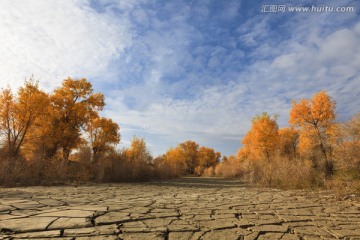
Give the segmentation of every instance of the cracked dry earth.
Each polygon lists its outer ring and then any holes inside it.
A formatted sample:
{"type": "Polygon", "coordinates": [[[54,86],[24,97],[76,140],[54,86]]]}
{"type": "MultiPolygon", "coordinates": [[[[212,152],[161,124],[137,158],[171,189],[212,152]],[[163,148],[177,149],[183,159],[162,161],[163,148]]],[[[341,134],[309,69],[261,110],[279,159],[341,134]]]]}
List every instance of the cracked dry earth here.
{"type": "Polygon", "coordinates": [[[213,240],[251,239],[360,239],[360,206],[359,202],[339,201],[329,192],[286,191],[270,189],[249,187],[237,181],[217,178],[183,178],[181,179],[146,183],[108,184],[80,186],[30,187],[0,189],[0,239],[119,239],[186,240],[215,239],[213,240]]]}

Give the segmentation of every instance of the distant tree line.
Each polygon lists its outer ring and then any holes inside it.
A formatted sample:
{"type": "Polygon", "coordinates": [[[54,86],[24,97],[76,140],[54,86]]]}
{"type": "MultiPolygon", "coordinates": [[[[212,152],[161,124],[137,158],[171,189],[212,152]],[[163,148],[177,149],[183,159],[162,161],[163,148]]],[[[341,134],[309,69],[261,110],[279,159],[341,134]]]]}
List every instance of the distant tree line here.
{"type": "Polygon", "coordinates": [[[103,93],[95,93],[91,83],[85,79],[66,78],[52,93],[45,92],[39,88],[38,82],[31,77],[14,94],[10,88],[1,89],[0,97],[0,185],[27,184],[48,184],[65,183],[69,181],[99,181],[103,182],[126,181],[139,181],[177,177],[189,174],[201,176],[235,177],[261,185],[289,188],[326,187],[360,192],[360,112],[346,123],[336,122],[335,101],[324,91],[316,93],[312,98],[293,101],[289,116],[289,127],[279,128],[277,121],[277,116],[266,113],[254,116],[251,127],[242,140],[242,145],[235,156],[222,156],[212,148],[201,146],[196,142],[189,140],[169,149],[164,155],[154,158],[148,149],[144,139],[133,137],[130,147],[121,149],[116,147],[120,140],[120,126],[110,118],[101,117],[100,113],[106,104],[103,93]]]}
{"type": "Polygon", "coordinates": [[[186,174],[203,174],[204,169],[215,165],[219,162],[220,154],[211,148],[203,147],[192,141],[187,141],[172,149],[162,156],[154,159],[147,147],[143,139],[134,137],[130,147],[120,150],[115,147],[120,141],[120,126],[111,119],[99,116],[101,111],[105,105],[105,99],[103,93],[95,93],[91,83],[85,79],[76,79],[68,78],[63,81],[60,87],[56,88],[51,94],[40,89],[37,81],[30,77],[14,94],[10,88],[1,89],[0,94],[0,132],[1,136],[0,163],[0,182],[7,183],[21,182],[32,184],[73,180],[94,181],[130,181],[179,176],[186,174]]]}

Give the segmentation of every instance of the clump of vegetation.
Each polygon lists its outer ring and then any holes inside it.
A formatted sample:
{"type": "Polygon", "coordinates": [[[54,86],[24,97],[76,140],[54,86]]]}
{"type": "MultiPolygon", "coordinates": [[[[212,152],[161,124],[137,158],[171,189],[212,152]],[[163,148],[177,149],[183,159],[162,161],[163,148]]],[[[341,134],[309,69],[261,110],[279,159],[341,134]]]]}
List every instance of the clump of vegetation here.
{"type": "Polygon", "coordinates": [[[215,152],[213,148],[210,148],[202,146],[200,147],[196,142],[188,140],[180,144],[175,148],[171,148],[163,155],[155,159],[155,165],[161,168],[167,167],[169,176],[181,176],[187,174],[194,174],[198,176],[203,176],[205,171],[209,172],[208,168],[212,168],[216,166],[220,161],[221,155],[219,152],[215,152]]]}
{"type": "Polygon", "coordinates": [[[215,169],[215,176],[238,177],[251,182],[266,186],[290,188],[330,187],[339,192],[360,192],[360,114],[355,115],[348,123],[335,123],[335,103],[327,93],[323,91],[315,94],[312,99],[303,99],[298,102],[294,101],[290,112],[289,127],[280,129],[277,124],[275,116],[264,113],[253,118],[251,128],[242,141],[243,147],[239,149],[237,156],[226,157],[215,169]]]}

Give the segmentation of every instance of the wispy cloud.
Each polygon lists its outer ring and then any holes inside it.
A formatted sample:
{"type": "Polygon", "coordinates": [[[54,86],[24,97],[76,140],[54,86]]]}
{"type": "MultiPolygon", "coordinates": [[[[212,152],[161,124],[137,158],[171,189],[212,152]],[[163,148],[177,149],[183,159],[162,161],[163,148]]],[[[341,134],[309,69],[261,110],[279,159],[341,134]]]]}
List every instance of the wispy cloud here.
{"type": "Polygon", "coordinates": [[[64,78],[68,76],[77,77],[86,77],[91,78],[106,75],[110,62],[118,58],[131,40],[131,33],[127,28],[128,24],[125,19],[113,22],[111,16],[96,13],[85,1],[65,1],[57,0],[53,1],[39,0],[25,1],[16,0],[12,1],[0,1],[0,27],[1,31],[0,46],[0,64],[1,68],[0,75],[1,87],[8,85],[15,87],[19,86],[25,78],[32,74],[41,79],[42,84],[51,89],[53,85],[58,84],[64,78]]]}

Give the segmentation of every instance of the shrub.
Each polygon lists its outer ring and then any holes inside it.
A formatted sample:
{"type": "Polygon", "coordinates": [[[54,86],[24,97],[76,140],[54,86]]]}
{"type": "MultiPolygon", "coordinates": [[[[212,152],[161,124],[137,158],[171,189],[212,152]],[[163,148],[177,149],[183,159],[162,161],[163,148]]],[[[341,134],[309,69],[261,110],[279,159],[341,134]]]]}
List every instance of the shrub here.
{"type": "Polygon", "coordinates": [[[216,166],[214,171],[216,176],[226,177],[231,178],[239,177],[243,177],[245,172],[244,171],[244,166],[240,159],[236,157],[232,156],[231,156],[225,161],[224,161],[216,166]]]}
{"type": "Polygon", "coordinates": [[[206,168],[204,171],[203,176],[206,177],[214,177],[215,175],[215,168],[213,167],[209,167],[210,168],[206,168]]]}

